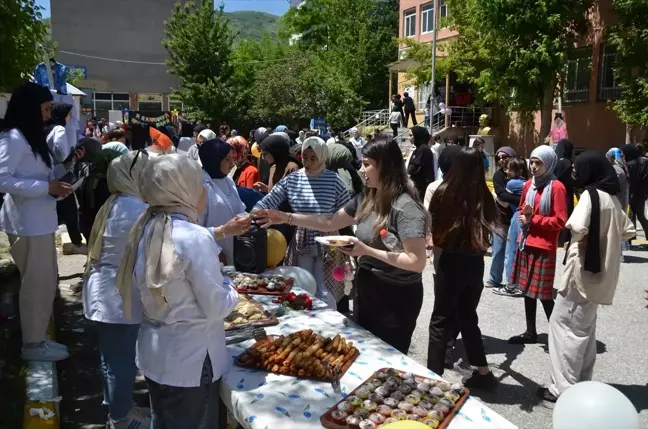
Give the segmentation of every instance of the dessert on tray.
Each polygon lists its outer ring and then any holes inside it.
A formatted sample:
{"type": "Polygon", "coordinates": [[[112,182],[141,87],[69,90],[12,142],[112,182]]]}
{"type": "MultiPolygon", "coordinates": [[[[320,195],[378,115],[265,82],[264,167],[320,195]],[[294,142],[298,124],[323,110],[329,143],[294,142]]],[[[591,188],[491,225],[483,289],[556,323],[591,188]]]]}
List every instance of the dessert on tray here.
{"type": "Polygon", "coordinates": [[[269,275],[234,272],[228,273],[232,280],[234,287],[241,293],[257,294],[276,295],[284,295],[290,292],[294,282],[293,278],[286,277],[279,275],[269,275]]]}
{"type": "Polygon", "coordinates": [[[256,301],[252,298],[246,295],[239,295],[238,303],[232,311],[226,318],[224,323],[226,331],[241,328],[252,325],[255,326],[270,326],[278,324],[278,320],[275,316],[271,315],[264,310],[260,303],[256,301]]]}
{"type": "Polygon", "coordinates": [[[354,347],[352,342],[347,342],[345,338],[339,335],[332,338],[326,338],[313,332],[309,329],[296,332],[287,336],[271,337],[256,343],[236,359],[236,363],[241,366],[269,371],[275,373],[329,381],[338,380],[346,371],[359,354],[358,348],[354,347]]]}
{"type": "Polygon", "coordinates": [[[380,428],[388,424],[401,420],[413,420],[418,421],[434,429],[441,429],[447,426],[469,395],[469,391],[460,384],[452,384],[407,373],[391,368],[385,368],[378,371],[341,401],[319,418],[323,426],[330,429],[369,429],[380,428]]]}

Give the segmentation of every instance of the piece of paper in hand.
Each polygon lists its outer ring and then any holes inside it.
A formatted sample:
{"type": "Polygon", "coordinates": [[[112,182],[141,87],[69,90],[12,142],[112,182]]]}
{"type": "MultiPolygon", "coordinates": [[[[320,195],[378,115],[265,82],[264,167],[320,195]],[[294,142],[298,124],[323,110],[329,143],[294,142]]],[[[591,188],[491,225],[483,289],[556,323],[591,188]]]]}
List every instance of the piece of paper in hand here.
{"type": "Polygon", "coordinates": [[[44,420],[48,420],[52,418],[56,415],[53,411],[47,408],[30,408],[29,412],[31,417],[32,416],[38,416],[42,419],[44,420]]]}

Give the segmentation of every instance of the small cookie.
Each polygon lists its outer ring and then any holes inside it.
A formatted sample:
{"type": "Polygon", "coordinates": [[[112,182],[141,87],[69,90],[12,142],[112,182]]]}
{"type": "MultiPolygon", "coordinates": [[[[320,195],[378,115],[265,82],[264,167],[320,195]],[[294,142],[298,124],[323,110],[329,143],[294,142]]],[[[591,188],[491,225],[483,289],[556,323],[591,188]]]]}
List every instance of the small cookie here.
{"type": "Polygon", "coordinates": [[[368,411],[373,411],[377,408],[378,404],[376,402],[366,399],[368,400],[363,401],[362,406],[362,408],[368,411]]]}
{"type": "Polygon", "coordinates": [[[376,425],[381,424],[385,421],[386,417],[379,413],[372,413],[371,415],[370,413],[369,420],[370,420],[376,424],[376,425]]]}
{"type": "Polygon", "coordinates": [[[408,413],[412,412],[414,405],[408,402],[401,402],[398,404],[398,408],[408,413]]]}
{"type": "Polygon", "coordinates": [[[372,421],[368,419],[364,419],[366,420],[362,420],[359,424],[359,428],[362,429],[374,429],[376,428],[376,424],[372,421]]]}
{"type": "Polygon", "coordinates": [[[339,403],[337,407],[338,410],[343,412],[348,413],[354,409],[354,407],[350,402],[346,401],[339,403]]]}
{"type": "Polygon", "coordinates": [[[427,410],[424,408],[420,406],[417,406],[412,410],[413,414],[414,414],[422,418],[427,417],[427,410]]]}
{"type": "Polygon", "coordinates": [[[346,412],[338,410],[336,410],[331,413],[331,416],[334,420],[339,421],[346,421],[346,419],[348,416],[348,414],[346,412]]]}
{"type": "Polygon", "coordinates": [[[411,404],[416,405],[420,402],[421,398],[419,396],[412,394],[405,396],[405,401],[411,404]]]}

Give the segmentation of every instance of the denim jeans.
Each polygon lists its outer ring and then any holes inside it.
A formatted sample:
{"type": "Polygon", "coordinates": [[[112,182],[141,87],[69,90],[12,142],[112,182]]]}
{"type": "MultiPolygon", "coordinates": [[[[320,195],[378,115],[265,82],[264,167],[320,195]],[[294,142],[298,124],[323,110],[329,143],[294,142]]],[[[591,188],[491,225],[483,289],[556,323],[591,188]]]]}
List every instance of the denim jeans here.
{"type": "Polygon", "coordinates": [[[201,373],[201,383],[199,387],[178,387],[160,384],[146,378],[150,393],[152,422],[151,429],[209,429],[218,428],[220,399],[220,380],[213,381],[213,368],[208,354],[205,359],[201,373]]]}
{"type": "Polygon", "coordinates": [[[495,285],[499,285],[502,284],[502,276],[505,265],[505,253],[507,233],[508,230],[506,226],[503,226],[498,229],[497,234],[493,234],[492,243],[492,258],[489,276],[489,282],[495,285]]]}
{"type": "Polygon", "coordinates": [[[320,256],[307,253],[299,253],[297,256],[297,266],[310,272],[316,280],[317,290],[315,296],[328,304],[331,308],[335,310],[337,305],[336,300],[332,293],[328,289],[325,282],[325,275],[323,267],[323,258],[320,256]]]}
{"type": "Polygon", "coordinates": [[[519,211],[515,211],[512,217],[510,226],[508,231],[508,235],[505,252],[505,265],[506,285],[510,283],[511,276],[518,246],[517,240],[520,232],[519,215],[519,211]]]}
{"type": "Polygon", "coordinates": [[[140,324],[123,324],[97,323],[100,355],[104,389],[104,402],[109,408],[108,418],[115,422],[125,419],[133,406],[133,389],[137,372],[135,360],[136,354],[136,343],[140,324]]]}

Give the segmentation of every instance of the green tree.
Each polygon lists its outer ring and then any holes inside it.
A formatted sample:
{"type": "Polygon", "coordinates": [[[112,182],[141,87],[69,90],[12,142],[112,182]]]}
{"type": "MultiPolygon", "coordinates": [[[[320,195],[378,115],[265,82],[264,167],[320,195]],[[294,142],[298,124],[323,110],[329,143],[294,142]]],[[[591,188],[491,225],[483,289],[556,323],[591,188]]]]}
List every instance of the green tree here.
{"type": "Polygon", "coordinates": [[[35,0],[1,0],[0,5],[0,44],[1,49],[0,58],[0,90],[9,91],[33,72],[35,66],[43,60],[39,45],[45,41],[47,29],[41,20],[40,7],[36,5],[35,0]]]}
{"type": "Polygon", "coordinates": [[[612,107],[622,121],[630,126],[648,126],[648,23],[645,19],[648,15],[648,0],[613,0],[613,9],[616,13],[619,20],[617,24],[610,27],[609,41],[616,49],[615,76],[619,80],[621,89],[621,98],[613,103],[612,107]]]}
{"type": "Polygon", "coordinates": [[[298,48],[304,52],[309,52],[336,64],[336,68],[345,75],[351,89],[363,99],[370,108],[384,107],[388,101],[389,74],[388,67],[390,63],[397,60],[398,10],[398,0],[310,0],[298,8],[291,9],[283,19],[284,26],[280,33],[284,37],[299,35],[298,48]]]}
{"type": "Polygon", "coordinates": [[[568,54],[577,42],[582,39],[589,29],[587,14],[593,6],[593,0],[489,0],[447,0],[451,14],[449,19],[450,27],[459,32],[459,36],[449,43],[449,67],[476,85],[482,100],[498,102],[510,111],[516,111],[528,121],[536,110],[541,110],[540,142],[547,136],[551,126],[551,114],[556,87],[565,68],[568,54]]]}
{"type": "MultiPolygon", "coordinates": [[[[414,60],[414,64],[408,68],[405,74],[405,79],[408,85],[412,85],[417,87],[428,84],[431,79],[432,50],[430,43],[423,43],[410,38],[407,38],[400,41],[408,48],[404,55],[404,59],[414,60]]],[[[438,79],[445,79],[445,75],[449,72],[447,57],[437,56],[436,63],[436,75],[438,79]]],[[[437,45],[438,50],[443,50],[443,45],[437,45]]]]}
{"type": "Polygon", "coordinates": [[[201,0],[199,5],[191,1],[184,4],[177,3],[169,20],[165,22],[165,38],[162,42],[169,54],[167,65],[169,73],[179,77],[180,87],[173,91],[183,102],[188,117],[193,120],[221,122],[219,121],[236,119],[240,94],[232,85],[233,68],[230,61],[233,36],[227,19],[224,14],[222,3],[218,10],[214,10],[212,0],[201,0]]]}

